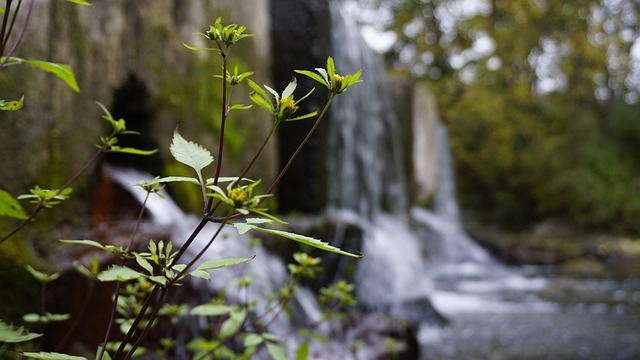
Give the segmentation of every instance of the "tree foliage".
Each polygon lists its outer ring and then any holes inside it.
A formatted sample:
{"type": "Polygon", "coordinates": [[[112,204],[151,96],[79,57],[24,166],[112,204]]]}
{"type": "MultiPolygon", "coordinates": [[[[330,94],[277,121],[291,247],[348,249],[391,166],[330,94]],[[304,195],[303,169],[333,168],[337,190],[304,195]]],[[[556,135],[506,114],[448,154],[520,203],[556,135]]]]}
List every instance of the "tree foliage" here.
{"type": "Polygon", "coordinates": [[[563,218],[583,228],[639,232],[640,200],[638,193],[640,166],[632,153],[640,139],[638,111],[639,69],[640,59],[633,58],[633,46],[639,34],[640,2],[627,0],[512,1],[494,0],[479,1],[402,0],[392,2],[381,1],[393,11],[393,22],[386,28],[395,32],[397,40],[387,55],[392,64],[429,81],[436,95],[442,119],[449,125],[461,196],[464,205],[506,223],[521,226],[549,217],[563,218]]]}

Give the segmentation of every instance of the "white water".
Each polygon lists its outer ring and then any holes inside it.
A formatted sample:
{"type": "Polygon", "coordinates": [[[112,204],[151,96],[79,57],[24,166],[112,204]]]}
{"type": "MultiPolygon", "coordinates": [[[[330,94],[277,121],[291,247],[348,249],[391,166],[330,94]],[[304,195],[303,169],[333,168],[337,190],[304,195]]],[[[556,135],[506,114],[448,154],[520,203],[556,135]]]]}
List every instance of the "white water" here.
{"type": "Polygon", "coordinates": [[[437,181],[433,210],[415,207],[408,214],[403,163],[403,150],[399,130],[399,124],[390,101],[389,84],[381,57],[367,47],[355,22],[343,16],[335,4],[332,8],[332,37],[334,46],[333,51],[338,73],[353,72],[362,68],[364,83],[353,87],[337,99],[331,113],[328,146],[330,156],[328,160],[329,186],[329,214],[359,224],[364,231],[362,251],[366,257],[358,261],[356,275],[356,291],[360,302],[372,308],[389,309],[394,313],[416,317],[406,305],[427,298],[439,312],[447,314],[463,311],[497,308],[514,311],[517,307],[508,306],[492,293],[515,290],[538,289],[544,285],[544,281],[527,279],[497,263],[487,252],[470,238],[464,230],[456,196],[455,181],[446,128],[438,122],[435,138],[437,143],[437,181]]]}

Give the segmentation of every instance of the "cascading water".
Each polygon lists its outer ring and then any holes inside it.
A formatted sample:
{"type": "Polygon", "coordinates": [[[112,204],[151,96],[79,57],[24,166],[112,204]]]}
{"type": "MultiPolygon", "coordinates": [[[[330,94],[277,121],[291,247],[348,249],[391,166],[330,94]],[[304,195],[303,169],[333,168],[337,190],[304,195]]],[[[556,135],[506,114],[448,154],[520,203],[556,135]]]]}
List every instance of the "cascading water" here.
{"type": "Polygon", "coordinates": [[[356,277],[356,290],[361,303],[376,308],[392,307],[414,298],[427,296],[430,285],[426,280],[422,245],[411,230],[408,223],[402,150],[397,119],[391,105],[389,86],[382,59],[366,45],[356,24],[343,16],[338,5],[331,3],[333,55],[340,73],[351,73],[363,68],[364,85],[351,87],[346,95],[337,98],[331,111],[328,146],[329,200],[328,213],[336,216],[353,218],[364,230],[363,252],[366,256],[358,262],[356,277]]]}

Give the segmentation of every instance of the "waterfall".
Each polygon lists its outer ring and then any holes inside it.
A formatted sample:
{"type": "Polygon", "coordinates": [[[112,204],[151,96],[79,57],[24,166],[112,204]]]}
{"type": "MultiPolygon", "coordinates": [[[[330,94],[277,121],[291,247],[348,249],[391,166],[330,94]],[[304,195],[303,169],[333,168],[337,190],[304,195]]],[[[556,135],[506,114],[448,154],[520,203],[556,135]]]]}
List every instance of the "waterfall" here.
{"type": "Polygon", "coordinates": [[[337,71],[343,73],[353,73],[362,68],[364,83],[352,87],[343,95],[336,98],[332,106],[328,140],[328,173],[330,174],[328,199],[330,206],[337,209],[353,211],[366,217],[372,217],[381,212],[398,214],[406,209],[406,196],[404,192],[404,170],[402,164],[402,145],[399,140],[398,122],[391,104],[391,96],[382,58],[376,54],[366,45],[355,22],[342,16],[342,12],[336,3],[331,2],[332,30],[332,55],[336,60],[337,71]]]}
{"type": "Polygon", "coordinates": [[[388,81],[382,59],[367,46],[356,23],[345,16],[337,4],[331,2],[333,56],[339,73],[352,73],[362,68],[364,83],[350,88],[343,96],[337,97],[331,110],[331,120],[328,132],[328,213],[338,217],[354,219],[364,231],[363,252],[366,256],[358,261],[356,275],[356,291],[360,302],[374,308],[396,308],[406,301],[426,297],[430,288],[425,273],[422,243],[410,228],[408,223],[402,148],[398,121],[392,107],[388,81]]]}
{"type": "Polygon", "coordinates": [[[446,127],[438,121],[436,131],[437,181],[433,211],[417,207],[412,208],[411,213],[412,217],[419,223],[427,226],[433,234],[429,246],[429,263],[431,271],[440,272],[451,270],[469,270],[473,268],[477,270],[485,265],[494,263],[489,254],[469,237],[464,230],[456,194],[455,178],[448,139],[448,133],[446,127]],[[466,263],[466,267],[459,266],[466,263]]]}

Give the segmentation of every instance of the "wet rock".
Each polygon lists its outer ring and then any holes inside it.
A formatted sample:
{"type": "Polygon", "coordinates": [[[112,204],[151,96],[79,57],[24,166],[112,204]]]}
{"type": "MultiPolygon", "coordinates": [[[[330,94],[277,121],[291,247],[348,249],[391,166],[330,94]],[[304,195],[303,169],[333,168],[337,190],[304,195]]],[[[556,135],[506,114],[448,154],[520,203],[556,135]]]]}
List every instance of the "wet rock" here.
{"type": "Polygon", "coordinates": [[[353,348],[357,359],[404,359],[411,360],[419,358],[419,348],[416,335],[416,328],[409,322],[401,318],[379,313],[371,313],[364,315],[359,315],[352,317],[349,321],[353,322],[353,327],[345,333],[346,338],[353,348]]]}

